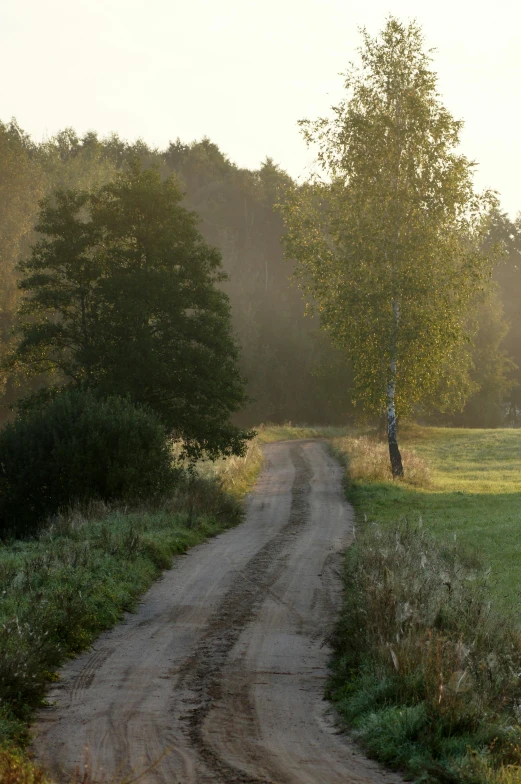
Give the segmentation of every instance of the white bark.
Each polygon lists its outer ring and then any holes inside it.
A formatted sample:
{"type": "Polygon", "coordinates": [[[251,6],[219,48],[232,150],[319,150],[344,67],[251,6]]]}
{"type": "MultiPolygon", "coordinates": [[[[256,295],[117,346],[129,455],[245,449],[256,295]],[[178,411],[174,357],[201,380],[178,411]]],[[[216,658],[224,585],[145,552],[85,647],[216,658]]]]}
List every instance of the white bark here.
{"type": "Polygon", "coordinates": [[[396,410],[395,405],[396,376],[397,368],[397,355],[396,337],[398,329],[399,319],[399,305],[397,301],[393,299],[393,337],[391,345],[391,355],[389,369],[389,378],[387,386],[387,416],[388,438],[390,458],[393,477],[399,476],[403,476],[403,468],[397,440],[396,410]]]}
{"type": "Polygon", "coordinates": [[[396,439],[396,422],[395,399],[396,375],[396,360],[393,356],[390,363],[390,378],[387,387],[387,414],[388,432],[389,438],[395,441],[396,439]]]}

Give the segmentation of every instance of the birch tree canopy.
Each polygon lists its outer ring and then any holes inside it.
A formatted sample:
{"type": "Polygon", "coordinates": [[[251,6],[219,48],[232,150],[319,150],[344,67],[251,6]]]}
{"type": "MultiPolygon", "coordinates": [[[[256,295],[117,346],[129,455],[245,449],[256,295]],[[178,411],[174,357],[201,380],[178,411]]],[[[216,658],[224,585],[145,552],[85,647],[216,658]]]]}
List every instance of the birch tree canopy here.
{"type": "Polygon", "coordinates": [[[457,150],[462,122],[453,118],[439,97],[431,52],[425,50],[421,28],[415,23],[404,24],[390,16],[382,32],[374,39],[363,29],[358,65],[351,64],[345,76],[345,99],[332,109],[332,117],[300,122],[306,142],[318,148],[318,172],[307,183],[288,192],[283,211],[287,231],[286,254],[297,261],[297,278],[325,328],[350,357],[355,373],[354,400],[362,411],[378,415],[387,409],[391,463],[394,477],[404,473],[396,439],[396,415],[410,413],[417,404],[431,396],[446,377],[452,355],[465,341],[464,321],[470,301],[489,273],[489,260],[478,250],[485,226],[484,217],[496,197],[490,192],[478,195],[473,188],[473,163],[457,150]]]}

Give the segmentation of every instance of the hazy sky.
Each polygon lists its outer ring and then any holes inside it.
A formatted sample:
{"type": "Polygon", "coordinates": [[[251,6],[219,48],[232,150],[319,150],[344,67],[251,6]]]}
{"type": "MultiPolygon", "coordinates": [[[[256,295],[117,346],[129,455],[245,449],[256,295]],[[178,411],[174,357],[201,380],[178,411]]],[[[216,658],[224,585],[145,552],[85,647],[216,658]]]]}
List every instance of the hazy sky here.
{"type": "Polygon", "coordinates": [[[440,0],[436,3],[414,0],[262,0],[29,0],[0,0],[0,120],[14,118],[38,140],[70,125],[81,133],[93,128],[103,135],[115,131],[131,141],[139,137],[161,148],[179,136],[185,142],[208,135],[236,164],[255,169],[268,154],[296,178],[305,174],[310,158],[297,129],[298,118],[322,116],[342,93],[342,78],[338,75],[353,57],[360,40],[358,28],[363,25],[376,34],[390,12],[404,21],[415,17],[423,28],[428,45],[436,47],[435,64],[442,96],[453,115],[466,121],[461,149],[478,163],[477,186],[499,189],[503,207],[513,215],[521,208],[520,78],[521,74],[521,3],[504,0],[479,4],[473,0],[440,0]]]}

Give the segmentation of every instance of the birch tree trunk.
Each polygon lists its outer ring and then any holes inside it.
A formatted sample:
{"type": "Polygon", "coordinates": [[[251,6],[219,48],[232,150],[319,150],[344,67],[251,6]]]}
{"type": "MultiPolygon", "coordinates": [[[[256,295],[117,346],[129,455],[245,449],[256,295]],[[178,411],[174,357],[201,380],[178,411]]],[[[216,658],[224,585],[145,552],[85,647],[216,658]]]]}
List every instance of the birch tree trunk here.
{"type": "Polygon", "coordinates": [[[393,300],[394,334],[392,344],[390,366],[390,374],[387,389],[387,427],[389,450],[392,474],[393,478],[402,477],[404,473],[401,455],[398,445],[397,436],[397,428],[395,404],[396,374],[397,367],[396,350],[396,334],[398,329],[399,317],[399,303],[393,300]]]}

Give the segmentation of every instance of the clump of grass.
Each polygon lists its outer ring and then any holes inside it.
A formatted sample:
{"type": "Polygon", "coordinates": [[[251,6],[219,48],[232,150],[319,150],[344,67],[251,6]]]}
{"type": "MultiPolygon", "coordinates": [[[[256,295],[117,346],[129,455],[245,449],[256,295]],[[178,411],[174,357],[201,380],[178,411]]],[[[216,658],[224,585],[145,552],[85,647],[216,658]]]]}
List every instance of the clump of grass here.
{"type": "Polygon", "coordinates": [[[262,466],[263,458],[259,438],[257,437],[249,441],[244,456],[240,457],[232,456],[226,459],[212,462],[208,461],[200,464],[197,474],[207,480],[216,481],[218,488],[238,500],[242,499],[252,487],[262,466]]]}
{"type": "MultiPolygon", "coordinates": [[[[374,437],[366,435],[357,437],[349,437],[333,438],[332,445],[334,452],[346,462],[350,479],[354,481],[393,481],[390,463],[388,444],[379,441],[374,437]]],[[[420,487],[427,487],[431,484],[429,468],[426,461],[411,448],[401,449],[404,468],[404,481],[408,484],[420,487]]]]}
{"type": "Polygon", "coordinates": [[[475,557],[458,547],[439,545],[421,528],[403,525],[384,530],[375,525],[368,526],[347,554],[345,607],[335,640],[335,661],[331,692],[341,714],[371,754],[391,766],[422,776],[422,781],[480,782],[521,782],[521,727],[518,720],[521,700],[521,636],[511,621],[497,616],[491,603],[489,585],[475,557]]]}
{"type": "Polygon", "coordinates": [[[218,472],[221,485],[224,491],[230,494],[237,499],[241,499],[252,487],[262,466],[263,456],[258,437],[249,442],[244,456],[240,458],[232,456],[222,463],[218,472]]]}

